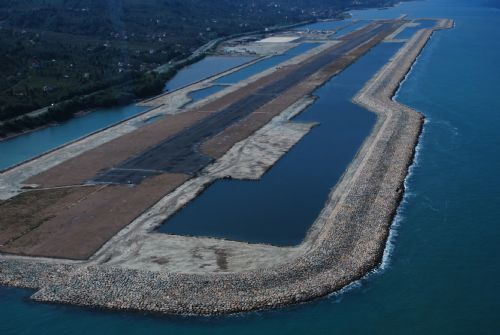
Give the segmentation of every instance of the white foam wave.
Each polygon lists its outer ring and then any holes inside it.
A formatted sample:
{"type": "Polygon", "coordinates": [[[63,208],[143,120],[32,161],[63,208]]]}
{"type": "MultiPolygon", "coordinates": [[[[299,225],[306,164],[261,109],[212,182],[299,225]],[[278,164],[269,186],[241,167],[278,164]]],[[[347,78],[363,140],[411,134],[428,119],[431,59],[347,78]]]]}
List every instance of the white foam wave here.
{"type": "Polygon", "coordinates": [[[344,287],[338,291],[334,292],[327,297],[334,299],[333,302],[336,303],[340,303],[343,299],[344,295],[352,290],[360,288],[362,285],[362,279],[353,282],[344,287]]]}
{"type": "MultiPolygon", "coordinates": [[[[423,141],[425,130],[425,126],[415,150],[415,154],[414,159],[408,170],[408,174],[405,178],[404,183],[405,192],[390,227],[389,234],[384,250],[381,263],[377,268],[371,271],[362,278],[349,284],[340,290],[329,295],[329,298],[333,298],[335,303],[340,303],[346,293],[363,286],[363,282],[369,279],[375,275],[379,275],[386,271],[390,266],[392,256],[396,245],[396,241],[401,223],[405,219],[404,214],[409,199],[417,195],[416,193],[410,191],[409,181],[412,177],[415,169],[419,166],[419,158],[421,154],[421,150],[423,145],[422,139],[423,141]]],[[[429,122],[426,118],[424,125],[429,122]]]]}
{"type": "Polygon", "coordinates": [[[414,159],[408,170],[408,174],[405,178],[404,183],[405,192],[402,200],[398,208],[395,216],[391,225],[387,242],[384,251],[382,261],[379,267],[375,272],[382,272],[388,268],[389,268],[392,255],[395,247],[395,243],[398,233],[398,229],[401,223],[404,219],[404,212],[408,203],[409,198],[416,196],[416,193],[410,191],[409,181],[412,177],[415,169],[419,166],[421,152],[422,142],[425,134],[425,126],[419,141],[416,147],[414,159]]]}
{"type": "MultiPolygon", "coordinates": [[[[409,188],[409,179],[413,176],[414,170],[420,163],[420,157],[425,133],[426,125],[432,121],[427,116],[424,120],[424,126],[418,143],[415,149],[415,154],[404,181],[404,187],[405,191],[390,227],[389,234],[384,250],[381,263],[377,268],[371,271],[362,278],[349,284],[345,287],[329,296],[335,299],[334,302],[341,302],[344,294],[355,289],[362,287],[364,281],[375,275],[378,275],[389,269],[392,255],[395,248],[395,244],[398,234],[398,230],[402,222],[405,218],[403,214],[409,199],[418,195],[409,188]]],[[[406,81],[412,73],[419,62],[421,56],[419,54],[400,83],[392,98],[393,101],[398,101],[400,91],[406,81]]]]}
{"type": "Polygon", "coordinates": [[[392,98],[393,101],[398,101],[399,95],[402,88],[404,84],[407,80],[414,70],[414,69],[419,62],[420,54],[415,60],[411,66],[409,70],[405,75],[403,79],[401,80],[397,89],[392,98]]]}

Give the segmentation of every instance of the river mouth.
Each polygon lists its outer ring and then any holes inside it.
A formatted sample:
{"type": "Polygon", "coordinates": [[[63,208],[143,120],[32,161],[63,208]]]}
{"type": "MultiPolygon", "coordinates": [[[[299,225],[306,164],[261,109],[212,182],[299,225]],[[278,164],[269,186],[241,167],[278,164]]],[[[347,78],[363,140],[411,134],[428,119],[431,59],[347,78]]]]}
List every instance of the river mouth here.
{"type": "Polygon", "coordinates": [[[211,185],[200,195],[163,223],[157,232],[178,235],[212,237],[252,243],[259,243],[280,246],[292,246],[300,243],[323,207],[332,188],[337,183],[365,139],[370,133],[376,121],[376,116],[351,102],[352,98],[363,86],[401,47],[401,43],[382,43],[374,48],[355,63],[314,92],[319,99],[299,115],[294,118],[291,122],[318,122],[319,126],[313,129],[280,160],[259,181],[231,180],[220,180],[211,185]]]}

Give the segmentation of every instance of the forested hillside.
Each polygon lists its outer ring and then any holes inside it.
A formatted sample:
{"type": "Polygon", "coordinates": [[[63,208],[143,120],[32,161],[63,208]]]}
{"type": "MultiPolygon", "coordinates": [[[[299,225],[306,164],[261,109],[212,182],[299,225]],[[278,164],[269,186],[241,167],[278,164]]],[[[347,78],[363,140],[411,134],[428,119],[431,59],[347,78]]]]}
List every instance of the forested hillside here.
{"type": "Polygon", "coordinates": [[[2,133],[18,131],[26,127],[33,127],[42,123],[69,117],[79,108],[122,103],[160,92],[164,82],[172,73],[160,75],[149,72],[159,65],[185,58],[193,51],[208,41],[221,36],[264,29],[268,27],[337,16],[346,9],[364,6],[377,6],[391,4],[392,0],[277,0],[273,1],[257,0],[1,0],[0,8],[0,122],[61,101],[69,101],[64,108],[54,109],[52,114],[43,119],[4,124],[2,133]],[[96,92],[93,97],[84,101],[74,101],[78,98],[96,92]]]}

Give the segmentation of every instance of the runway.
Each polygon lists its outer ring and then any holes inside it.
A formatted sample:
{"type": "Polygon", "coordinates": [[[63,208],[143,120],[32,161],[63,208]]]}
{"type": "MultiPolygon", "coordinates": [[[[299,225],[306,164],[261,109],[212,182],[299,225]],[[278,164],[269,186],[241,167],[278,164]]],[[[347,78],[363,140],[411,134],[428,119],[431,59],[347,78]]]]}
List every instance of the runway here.
{"type": "Polygon", "coordinates": [[[91,183],[128,184],[138,184],[147,178],[163,173],[180,173],[193,175],[212,162],[214,158],[202,152],[199,148],[203,141],[218,134],[227,128],[283,94],[299,82],[314,74],[322,68],[331,64],[379,34],[394,30],[397,26],[401,25],[400,21],[388,21],[386,22],[378,22],[343,37],[341,43],[294,68],[282,78],[271,82],[254,92],[244,96],[239,100],[199,121],[190,127],[181,131],[173,136],[110,169],[99,174],[89,182],[91,183]]]}

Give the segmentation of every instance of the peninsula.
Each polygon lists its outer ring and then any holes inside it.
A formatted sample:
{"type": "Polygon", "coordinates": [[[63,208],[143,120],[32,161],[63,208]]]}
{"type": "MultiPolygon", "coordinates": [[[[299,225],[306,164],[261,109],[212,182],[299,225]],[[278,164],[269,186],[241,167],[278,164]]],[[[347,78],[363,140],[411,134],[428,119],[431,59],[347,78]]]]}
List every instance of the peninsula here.
{"type": "Polygon", "coordinates": [[[411,20],[404,18],[362,22],[351,31],[336,38],[334,32],[281,32],[251,45],[255,51],[266,44],[315,43],[313,48],[195,102],[190,101],[189,92],[212,87],[217,80],[252,65],[246,64],[172,92],[139,103],[150,108],[146,112],[3,171],[0,176],[0,284],[36,289],[31,299],[92,307],[180,314],[224,314],[267,308],[307,301],[330,294],[363,277],[380,264],[392,221],[404,191],[404,181],[412,161],[423,123],[423,115],[393,100],[394,94],[433,32],[453,27],[452,20],[411,20]],[[160,234],[155,230],[218,179],[258,180],[284,155],[315,127],[315,123],[296,123],[291,119],[316,101],[313,92],[380,43],[401,43],[401,48],[354,97],[353,102],[378,115],[376,125],[329,196],[324,208],[299,246],[285,247],[206,237],[160,234]],[[424,21],[433,21],[403,41],[397,37],[403,31],[424,21]]]}

